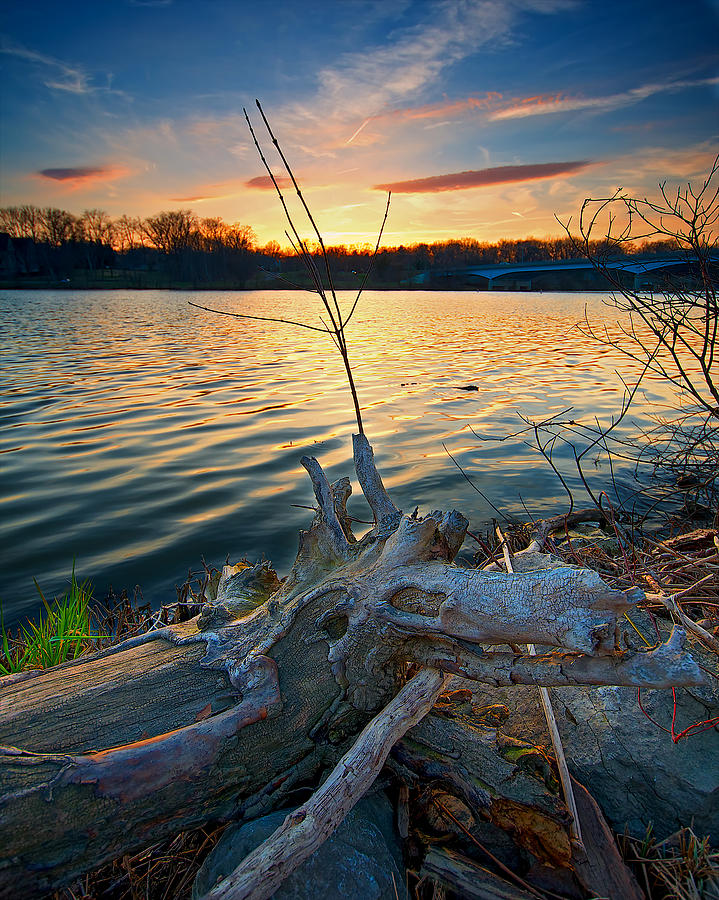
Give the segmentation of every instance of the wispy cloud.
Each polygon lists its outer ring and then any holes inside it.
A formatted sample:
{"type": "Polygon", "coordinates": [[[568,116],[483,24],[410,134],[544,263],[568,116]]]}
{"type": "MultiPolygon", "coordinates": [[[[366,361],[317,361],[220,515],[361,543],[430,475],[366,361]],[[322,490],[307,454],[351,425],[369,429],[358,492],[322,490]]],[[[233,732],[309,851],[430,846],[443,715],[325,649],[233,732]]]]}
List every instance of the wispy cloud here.
{"type": "MultiPolygon", "coordinates": [[[[439,107],[418,107],[409,113],[410,102],[420,98],[425,89],[436,84],[444,70],[487,46],[510,39],[520,16],[524,11],[554,13],[574,5],[570,0],[519,0],[509,3],[504,0],[436,0],[423,5],[422,21],[393,31],[381,45],[366,47],[360,52],[346,54],[319,72],[317,94],[307,103],[287,106],[281,116],[295,135],[305,130],[312,130],[314,146],[320,136],[340,147],[355,140],[366,125],[349,124],[392,115],[411,117],[446,115],[439,107]]],[[[472,104],[475,100],[469,99],[462,104],[472,104]]]]}
{"type": "Polygon", "coordinates": [[[346,142],[346,144],[352,143],[365,127],[373,122],[399,122],[440,119],[444,121],[439,123],[433,122],[430,127],[435,127],[439,124],[446,124],[447,117],[457,116],[473,111],[485,111],[496,106],[503,96],[499,93],[491,92],[481,96],[473,96],[440,104],[425,105],[388,110],[366,118],[346,142]]]}
{"type": "Polygon", "coordinates": [[[200,203],[215,200],[222,200],[237,196],[241,192],[242,182],[225,182],[220,183],[198,186],[193,194],[177,197],[170,197],[170,202],[183,203],[200,203]]]}
{"type": "Polygon", "coordinates": [[[61,59],[38,52],[19,45],[4,44],[0,49],[0,53],[34,64],[40,70],[43,83],[48,89],[76,95],[105,94],[130,99],[127,93],[112,87],[113,77],[111,73],[106,73],[106,84],[95,84],[93,76],[80,66],[67,63],[61,59]]]}
{"type": "Polygon", "coordinates": [[[374,189],[403,193],[430,193],[461,190],[498,184],[532,181],[548,178],[569,176],[586,168],[593,163],[586,161],[555,162],[512,166],[504,166],[473,170],[378,185],[374,189]]]}
{"type": "Polygon", "coordinates": [[[35,173],[39,178],[65,183],[71,186],[76,187],[90,183],[107,182],[129,175],[131,170],[121,166],[78,166],[76,167],[53,167],[43,169],[35,173]]]}
{"type": "Polygon", "coordinates": [[[489,92],[481,96],[472,96],[439,104],[399,109],[387,114],[393,118],[398,118],[404,120],[432,119],[449,117],[469,111],[483,111],[495,106],[502,97],[501,93],[495,92],[489,92]]]}
{"type": "MultiPolygon", "coordinates": [[[[290,134],[294,152],[323,166],[328,159],[340,158],[345,148],[375,144],[383,139],[383,131],[402,123],[423,122],[429,127],[450,119],[474,113],[490,113],[503,100],[500,93],[479,93],[433,104],[422,103],[427,90],[434,92],[445,70],[482,49],[511,39],[523,12],[555,13],[574,5],[572,0],[453,0],[428,0],[418,5],[419,22],[398,28],[394,14],[384,13],[388,33],[381,43],[364,47],[361,51],[342,54],[318,72],[314,91],[271,111],[272,123],[280,139],[290,134]]],[[[227,147],[244,144],[245,122],[236,113],[214,116],[203,116],[187,123],[186,129],[193,138],[227,147]]]]}
{"type": "Polygon", "coordinates": [[[690,88],[719,85],[719,77],[702,79],[677,81],[664,83],[648,84],[623,92],[603,96],[589,97],[574,97],[560,94],[536,96],[514,101],[513,103],[490,114],[490,120],[518,119],[534,116],[586,110],[610,111],[635,104],[658,94],[678,92],[690,88]]]}
{"type": "MultiPolygon", "coordinates": [[[[574,5],[573,0],[428,0],[418,6],[420,22],[389,30],[382,43],[342,55],[317,73],[315,90],[298,101],[291,101],[271,111],[273,126],[282,140],[283,134],[291,135],[292,146],[303,155],[323,161],[336,156],[347,146],[372,144],[380,140],[381,127],[424,120],[429,124],[472,112],[489,112],[503,99],[499,93],[482,93],[434,104],[423,103],[425,92],[435,89],[446,69],[486,47],[510,40],[523,12],[555,13],[574,5]]],[[[236,143],[246,124],[235,113],[215,117],[205,116],[188,125],[195,136],[221,143],[236,143]]],[[[387,12],[386,23],[396,22],[395,15],[387,12]]]]}
{"type": "Polygon", "coordinates": [[[91,93],[94,89],[91,84],[89,76],[82,68],[70,65],[56,58],[19,46],[7,46],[0,47],[0,52],[38,65],[51,73],[43,83],[49,88],[79,94],[91,93]]]}
{"type": "Polygon", "coordinates": [[[200,194],[196,195],[192,195],[180,197],[169,197],[170,202],[179,203],[199,203],[222,199],[226,199],[231,196],[235,196],[232,194],[219,194],[205,195],[200,194]]]}
{"type": "Polygon", "coordinates": [[[477,49],[477,40],[485,44],[509,29],[511,18],[508,4],[494,0],[482,3],[452,0],[428,5],[428,14],[425,21],[397,32],[384,45],[358,53],[345,55],[335,66],[323,69],[319,76],[322,96],[337,109],[348,103],[370,107],[375,114],[391,103],[413,94],[435,79],[443,69],[477,49]]]}

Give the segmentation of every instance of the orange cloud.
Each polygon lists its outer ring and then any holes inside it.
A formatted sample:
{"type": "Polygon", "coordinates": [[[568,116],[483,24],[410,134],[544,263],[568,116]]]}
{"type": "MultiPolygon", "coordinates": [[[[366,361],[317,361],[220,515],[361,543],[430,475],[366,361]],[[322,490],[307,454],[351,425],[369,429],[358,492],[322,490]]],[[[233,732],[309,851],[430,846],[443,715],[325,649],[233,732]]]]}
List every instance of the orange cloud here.
{"type": "MultiPolygon", "coordinates": [[[[558,111],[569,108],[573,108],[577,100],[558,93],[550,95],[539,95],[516,100],[509,106],[497,110],[489,117],[493,120],[500,120],[514,118],[520,118],[558,111]]],[[[580,100],[580,104],[585,104],[586,100],[580,100]]]]}
{"type": "Polygon", "coordinates": [[[410,119],[440,118],[470,110],[483,110],[494,106],[502,97],[501,93],[491,92],[481,97],[472,96],[464,99],[444,103],[399,109],[375,116],[374,118],[410,119]]]}
{"type": "Polygon", "coordinates": [[[623,92],[604,96],[586,97],[573,97],[561,94],[530,97],[515,101],[511,105],[497,110],[490,115],[490,119],[494,121],[558,113],[589,110],[610,111],[632,105],[658,94],[679,92],[691,88],[713,86],[719,84],[719,77],[661,83],[646,84],[623,92]]]}
{"type": "Polygon", "coordinates": [[[414,108],[397,110],[397,113],[409,119],[435,119],[454,115],[470,109],[488,109],[502,99],[502,94],[492,91],[482,97],[467,97],[463,100],[455,100],[450,103],[442,103],[431,106],[418,106],[414,108]]]}
{"type": "Polygon", "coordinates": [[[232,195],[204,195],[201,194],[197,195],[193,195],[181,197],[172,197],[168,199],[172,202],[179,203],[188,203],[203,202],[211,200],[225,199],[227,197],[232,195]]]}
{"type": "Polygon", "coordinates": [[[53,167],[44,169],[35,173],[38,177],[67,184],[72,187],[78,187],[97,182],[111,181],[129,174],[129,169],[119,166],[79,166],[77,167],[53,167]]]}
{"type": "Polygon", "coordinates": [[[402,193],[431,193],[443,191],[460,190],[497,184],[530,181],[546,178],[570,175],[580,171],[592,164],[590,161],[571,161],[511,166],[503,166],[428,177],[386,184],[376,185],[374,189],[402,193]]]}

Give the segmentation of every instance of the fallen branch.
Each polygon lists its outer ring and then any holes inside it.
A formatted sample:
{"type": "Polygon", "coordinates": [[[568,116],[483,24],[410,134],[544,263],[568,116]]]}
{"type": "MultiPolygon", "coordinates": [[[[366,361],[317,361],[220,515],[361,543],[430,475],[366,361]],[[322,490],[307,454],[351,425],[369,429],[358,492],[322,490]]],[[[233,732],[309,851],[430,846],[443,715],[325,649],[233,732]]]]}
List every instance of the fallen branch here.
{"type": "Polygon", "coordinates": [[[407,649],[412,658],[421,663],[475,681],[497,687],[509,687],[517,685],[532,685],[545,687],[588,686],[606,685],[663,688],[695,685],[701,676],[698,666],[684,651],[686,634],[683,628],[675,625],[668,640],[652,650],[625,651],[609,656],[590,656],[585,654],[550,652],[527,656],[520,653],[475,651],[458,643],[438,641],[433,648],[424,643],[408,643],[407,649]]]}
{"type": "MultiPolygon", "coordinates": [[[[719,641],[705,629],[685,614],[675,599],[683,593],[688,593],[693,590],[696,586],[703,582],[697,582],[696,584],[682,592],[668,596],[660,593],[648,595],[651,599],[656,600],[677,617],[682,624],[687,630],[692,632],[700,641],[715,652],[719,654],[719,641]]],[[[701,581],[707,581],[713,578],[713,576],[708,576],[701,581]]]]}
{"type": "Polygon", "coordinates": [[[11,864],[0,870],[0,896],[37,896],[63,885],[92,867],[204,821],[257,816],[285,802],[288,785],[312,782],[327,760],[346,751],[364,725],[396,696],[409,663],[417,663],[495,683],[685,685],[703,681],[693,657],[682,650],[681,632],[651,653],[617,652],[616,635],[622,616],[642,595],[610,588],[595,572],[570,566],[515,574],[468,570],[453,564],[468,523],[458,511],[402,517],[385,492],[367,438],[357,436],[354,449],[360,483],[374,513],[375,525],[357,541],[344,507],[350,492],[346,479],[330,486],[317,460],[305,459],[320,507],[310,528],[302,533],[293,570],[281,581],[268,565],[226,567],[198,617],[52,671],[0,681],[0,841],[11,864]],[[557,650],[534,658],[488,651],[487,645],[539,643],[557,650]]]}
{"type": "Polygon", "coordinates": [[[287,877],[329,837],[376,780],[392,747],[406,732],[429,712],[445,686],[447,678],[436,670],[424,669],[401,689],[397,696],[365,727],[350,750],[345,754],[324,783],[307,802],[287,816],[283,824],[247,857],[226,879],[204,896],[203,900],[264,900],[272,895],[287,877]]]}

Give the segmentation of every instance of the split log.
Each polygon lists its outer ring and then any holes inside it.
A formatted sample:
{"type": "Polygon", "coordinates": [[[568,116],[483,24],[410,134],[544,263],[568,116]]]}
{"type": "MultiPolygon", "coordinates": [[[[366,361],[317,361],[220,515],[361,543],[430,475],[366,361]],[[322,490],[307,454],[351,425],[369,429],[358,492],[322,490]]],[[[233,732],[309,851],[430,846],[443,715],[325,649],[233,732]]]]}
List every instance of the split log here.
{"type": "Polygon", "coordinates": [[[319,507],[310,529],[301,533],[296,562],[282,582],[265,562],[251,568],[225,567],[216,591],[195,620],[160,630],[44,672],[30,672],[0,680],[0,897],[35,896],[63,885],[91,867],[210,819],[251,818],[277,807],[298,784],[316,783],[321,771],[334,766],[365,725],[399,693],[411,663],[494,683],[688,685],[703,680],[678,628],[668,643],[648,654],[620,648],[617,617],[639,600],[639,593],[611,590],[594,572],[569,566],[514,575],[486,573],[453,564],[468,523],[457,511],[407,517],[393,506],[374,463],[372,448],[364,435],[354,436],[355,471],[376,524],[359,540],[352,534],[345,506],[350,487],[346,478],[330,486],[317,460],[303,458],[319,507]],[[531,658],[492,649],[501,643],[533,643],[556,649],[531,658]]]}

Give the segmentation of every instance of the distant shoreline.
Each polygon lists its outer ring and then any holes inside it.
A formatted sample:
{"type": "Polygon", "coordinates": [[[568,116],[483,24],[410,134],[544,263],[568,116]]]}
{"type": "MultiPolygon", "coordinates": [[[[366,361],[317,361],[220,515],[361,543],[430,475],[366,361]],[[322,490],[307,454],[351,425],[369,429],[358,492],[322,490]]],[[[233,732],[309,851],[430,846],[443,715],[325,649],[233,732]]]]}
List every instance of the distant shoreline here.
{"type": "MultiPolygon", "coordinates": [[[[165,284],[139,284],[119,279],[111,282],[105,281],[82,283],[66,283],[53,281],[28,283],[23,281],[0,281],[0,290],[24,291],[28,293],[47,291],[80,292],[115,291],[119,290],[138,291],[216,292],[277,291],[303,292],[309,290],[310,286],[291,284],[278,280],[276,284],[250,282],[243,286],[223,284],[191,284],[187,283],[165,284]]],[[[365,291],[386,291],[429,292],[458,291],[472,293],[549,293],[554,292],[605,293],[611,289],[610,285],[603,286],[582,284],[545,287],[494,286],[491,290],[482,286],[452,283],[440,284],[435,282],[427,284],[386,283],[366,285],[365,291]]],[[[357,286],[340,283],[334,285],[338,291],[357,291],[357,286]]]]}

